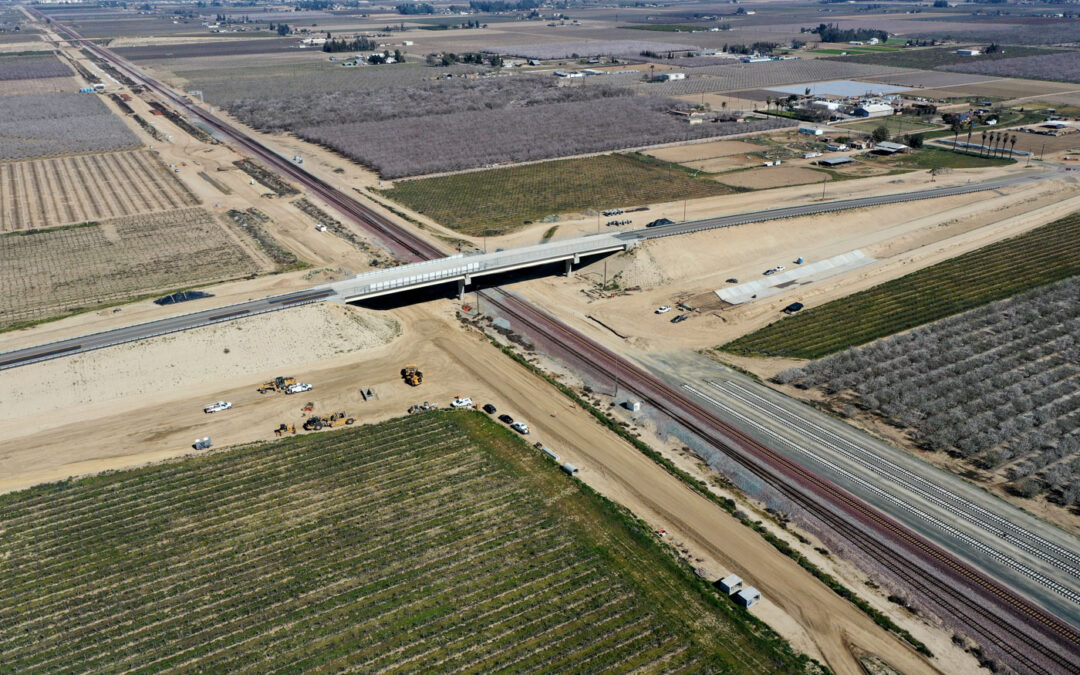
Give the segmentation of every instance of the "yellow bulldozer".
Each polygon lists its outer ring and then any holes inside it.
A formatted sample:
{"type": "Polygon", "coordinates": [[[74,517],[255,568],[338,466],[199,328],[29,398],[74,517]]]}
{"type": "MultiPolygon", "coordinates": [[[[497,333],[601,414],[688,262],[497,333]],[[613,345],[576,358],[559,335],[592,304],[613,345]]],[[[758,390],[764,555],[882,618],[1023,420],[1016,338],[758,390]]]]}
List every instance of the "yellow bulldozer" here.
{"type": "Polygon", "coordinates": [[[280,437],[288,433],[296,434],[296,429],[295,424],[287,424],[283,423],[278,426],[274,431],[276,436],[280,437]]]}
{"type": "Polygon", "coordinates": [[[401,370],[401,375],[405,382],[411,386],[418,386],[423,383],[423,374],[416,365],[407,365],[401,370]]]}
{"type": "Polygon", "coordinates": [[[264,383],[257,388],[258,393],[263,394],[273,392],[284,392],[290,386],[298,382],[294,377],[280,376],[273,380],[264,383]]]}
{"type": "Polygon", "coordinates": [[[352,425],[356,420],[352,417],[348,416],[343,412],[339,412],[331,415],[322,417],[316,416],[311,417],[303,423],[303,429],[307,431],[317,431],[326,428],[333,428],[348,425],[352,425]]]}

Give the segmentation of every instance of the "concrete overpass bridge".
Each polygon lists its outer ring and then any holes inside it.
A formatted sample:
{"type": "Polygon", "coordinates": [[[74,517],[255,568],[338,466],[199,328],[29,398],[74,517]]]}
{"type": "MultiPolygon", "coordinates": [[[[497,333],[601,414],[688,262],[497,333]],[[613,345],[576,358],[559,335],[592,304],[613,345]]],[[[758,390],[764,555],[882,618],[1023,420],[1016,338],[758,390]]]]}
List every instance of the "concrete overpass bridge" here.
{"type": "Polygon", "coordinates": [[[476,278],[562,262],[567,275],[571,274],[573,266],[586,257],[628,250],[638,243],[638,239],[602,234],[502,251],[468,255],[458,254],[443,258],[363,273],[349,279],[330,284],[325,287],[335,292],[332,299],[347,302],[359,301],[420,288],[457,281],[459,298],[463,297],[465,289],[476,278]]]}

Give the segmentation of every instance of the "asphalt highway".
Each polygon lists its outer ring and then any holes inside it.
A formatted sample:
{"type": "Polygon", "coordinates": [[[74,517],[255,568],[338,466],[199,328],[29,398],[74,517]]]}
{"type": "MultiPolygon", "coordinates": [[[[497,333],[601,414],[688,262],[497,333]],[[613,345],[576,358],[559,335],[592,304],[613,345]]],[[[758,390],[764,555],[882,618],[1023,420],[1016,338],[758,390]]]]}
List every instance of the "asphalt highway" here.
{"type": "Polygon", "coordinates": [[[708,407],[713,413],[779,452],[807,466],[854,495],[872,504],[930,541],[935,542],[976,567],[984,569],[1060,617],[1080,627],[1080,541],[989,494],[871,436],[740,375],[714,372],[710,376],[684,379],[681,387],[708,407]]]}

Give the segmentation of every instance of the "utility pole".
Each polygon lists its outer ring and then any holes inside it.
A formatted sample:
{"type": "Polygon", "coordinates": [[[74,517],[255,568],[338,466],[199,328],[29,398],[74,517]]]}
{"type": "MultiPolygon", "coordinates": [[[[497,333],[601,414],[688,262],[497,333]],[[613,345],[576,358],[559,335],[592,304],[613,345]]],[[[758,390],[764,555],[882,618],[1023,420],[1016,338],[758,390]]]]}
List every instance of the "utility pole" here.
{"type": "Polygon", "coordinates": [[[828,179],[827,177],[823,179],[822,184],[823,185],[822,190],[822,195],[821,200],[824,201],[825,197],[826,188],[826,184],[828,179]]]}
{"type": "Polygon", "coordinates": [[[607,269],[607,262],[606,258],[604,262],[603,273],[603,278],[602,291],[606,291],[607,269]]]}

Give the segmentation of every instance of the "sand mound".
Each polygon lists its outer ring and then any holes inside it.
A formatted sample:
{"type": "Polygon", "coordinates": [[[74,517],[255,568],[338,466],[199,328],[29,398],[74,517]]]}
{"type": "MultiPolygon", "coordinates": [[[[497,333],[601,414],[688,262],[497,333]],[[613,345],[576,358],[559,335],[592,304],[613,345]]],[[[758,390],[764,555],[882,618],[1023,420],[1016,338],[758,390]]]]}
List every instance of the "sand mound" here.
{"type": "Polygon", "coordinates": [[[17,419],[42,412],[41,401],[50,401],[52,410],[90,402],[96,403],[199,385],[203,383],[327,358],[340,354],[383,346],[402,333],[399,324],[389,315],[344,305],[319,303],[92,352],[83,355],[36,364],[0,373],[0,419],[17,419]]]}

